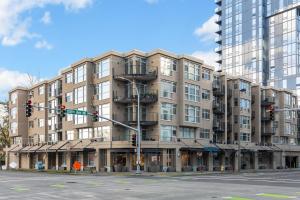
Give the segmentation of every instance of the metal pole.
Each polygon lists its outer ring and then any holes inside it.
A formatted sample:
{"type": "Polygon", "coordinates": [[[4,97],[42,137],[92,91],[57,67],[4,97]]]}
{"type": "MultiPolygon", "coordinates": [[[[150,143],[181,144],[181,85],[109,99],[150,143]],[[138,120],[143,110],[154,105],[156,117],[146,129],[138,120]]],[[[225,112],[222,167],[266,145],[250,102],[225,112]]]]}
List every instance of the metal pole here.
{"type": "Polygon", "coordinates": [[[140,157],[141,149],[141,137],[140,120],[140,94],[136,84],[135,83],[134,81],[133,84],[136,89],[138,99],[137,110],[137,131],[138,129],[137,134],[138,134],[136,138],[137,140],[137,167],[136,174],[141,174],[140,164],[141,162],[141,155],[140,157]]]}
{"type": "Polygon", "coordinates": [[[241,148],[240,141],[240,133],[239,133],[238,148],[238,172],[240,172],[241,168],[241,149],[240,146],[241,148]]]}

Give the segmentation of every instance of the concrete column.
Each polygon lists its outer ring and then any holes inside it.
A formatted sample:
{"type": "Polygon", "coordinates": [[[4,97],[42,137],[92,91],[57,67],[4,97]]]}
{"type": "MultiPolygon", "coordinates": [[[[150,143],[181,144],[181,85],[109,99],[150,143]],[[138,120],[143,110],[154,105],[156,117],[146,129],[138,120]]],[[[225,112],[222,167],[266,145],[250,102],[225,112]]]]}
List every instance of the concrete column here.
{"type": "Polygon", "coordinates": [[[254,155],[253,154],[254,158],[254,170],[258,170],[259,169],[259,165],[258,160],[259,162],[258,156],[258,152],[257,151],[253,153],[254,155]]]}
{"type": "Polygon", "coordinates": [[[56,170],[59,170],[59,154],[60,153],[56,152],[56,170]]]}
{"type": "Polygon", "coordinates": [[[208,159],[208,171],[211,172],[213,171],[213,153],[211,152],[209,152],[208,159]]]}
{"type": "Polygon", "coordinates": [[[281,153],[277,152],[273,152],[272,157],[272,168],[275,169],[278,167],[276,166],[280,164],[279,163],[278,161],[282,161],[282,157],[281,153]]]}
{"type": "Polygon", "coordinates": [[[225,164],[226,166],[225,160],[226,156],[226,152],[225,152],[221,154],[221,171],[225,171],[225,164]]]}
{"type": "Polygon", "coordinates": [[[97,148],[95,152],[95,162],[96,172],[99,172],[100,170],[100,150],[97,148]]]}
{"type": "Polygon", "coordinates": [[[81,169],[79,170],[83,171],[84,165],[83,167],[84,163],[84,153],[83,152],[79,152],[80,158],[81,169]]]}
{"type": "Polygon", "coordinates": [[[66,153],[66,161],[67,171],[71,171],[72,167],[71,164],[72,166],[71,159],[71,152],[69,151],[67,152],[66,153]]]}
{"type": "MultiPolygon", "coordinates": [[[[148,165],[149,153],[144,153],[144,170],[146,173],[148,169],[148,165]]],[[[127,161],[127,160],[126,159],[126,161],[127,161]]],[[[126,164],[127,166],[127,163],[126,164]]]]}
{"type": "Polygon", "coordinates": [[[163,149],[162,151],[163,155],[162,156],[162,160],[163,168],[167,167],[167,160],[168,158],[167,149],[163,149]]]}
{"type": "Polygon", "coordinates": [[[182,167],[180,166],[182,166],[181,157],[181,153],[179,149],[180,148],[176,148],[175,153],[175,155],[176,153],[175,158],[176,172],[181,172],[182,171],[182,167]]]}
{"type": "Polygon", "coordinates": [[[126,155],[126,166],[128,169],[128,171],[131,171],[131,167],[130,156],[130,152],[127,152],[126,155]]]}
{"type": "Polygon", "coordinates": [[[194,152],[190,155],[192,156],[191,159],[191,164],[194,172],[195,171],[196,173],[197,169],[197,156],[195,152],[194,152]]]}
{"type": "Polygon", "coordinates": [[[235,152],[234,165],[234,172],[238,172],[239,170],[239,152],[237,151],[235,152]]]}
{"type": "Polygon", "coordinates": [[[48,155],[46,152],[44,155],[44,158],[45,170],[48,170],[49,165],[48,163],[49,159],[48,161],[48,155]]]}
{"type": "Polygon", "coordinates": [[[286,158],[285,153],[282,153],[281,160],[281,165],[284,169],[286,166],[286,158]]]}
{"type": "Polygon", "coordinates": [[[109,149],[107,149],[106,154],[106,164],[107,172],[111,172],[111,150],[109,149]]]}

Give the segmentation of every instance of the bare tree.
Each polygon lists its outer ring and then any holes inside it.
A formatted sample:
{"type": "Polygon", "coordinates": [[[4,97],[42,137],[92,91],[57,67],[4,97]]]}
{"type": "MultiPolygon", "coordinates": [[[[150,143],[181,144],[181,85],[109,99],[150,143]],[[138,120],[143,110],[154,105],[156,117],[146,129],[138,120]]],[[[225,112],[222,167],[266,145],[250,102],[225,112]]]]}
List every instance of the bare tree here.
{"type": "MultiPolygon", "coordinates": [[[[10,142],[11,142],[9,135],[9,118],[8,114],[3,114],[0,118],[2,118],[2,123],[0,125],[0,165],[1,167],[1,163],[5,161],[5,153],[3,152],[3,148],[6,147],[10,146],[10,142]]],[[[7,103],[5,103],[1,102],[2,105],[4,105],[4,109],[6,109],[5,113],[8,113],[8,108],[7,103]]]]}

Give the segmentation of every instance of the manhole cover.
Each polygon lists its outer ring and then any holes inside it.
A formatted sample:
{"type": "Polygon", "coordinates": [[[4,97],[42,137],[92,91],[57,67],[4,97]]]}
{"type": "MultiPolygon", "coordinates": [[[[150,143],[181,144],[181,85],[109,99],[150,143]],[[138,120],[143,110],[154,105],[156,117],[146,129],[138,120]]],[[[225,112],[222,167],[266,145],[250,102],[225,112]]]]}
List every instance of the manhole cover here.
{"type": "Polygon", "coordinates": [[[70,181],[65,183],[73,184],[78,182],[70,181]]]}
{"type": "Polygon", "coordinates": [[[132,190],[127,188],[124,190],[130,191],[128,190],[132,190]]]}

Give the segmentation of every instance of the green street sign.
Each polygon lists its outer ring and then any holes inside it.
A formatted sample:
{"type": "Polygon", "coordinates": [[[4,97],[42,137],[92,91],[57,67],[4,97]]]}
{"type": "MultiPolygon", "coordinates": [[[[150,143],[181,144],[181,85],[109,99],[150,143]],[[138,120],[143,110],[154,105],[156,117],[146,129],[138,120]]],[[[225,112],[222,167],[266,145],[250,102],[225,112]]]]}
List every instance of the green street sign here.
{"type": "Polygon", "coordinates": [[[84,115],[88,115],[88,112],[86,111],[78,110],[66,109],[66,113],[69,114],[84,115]]]}

